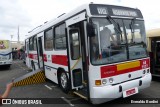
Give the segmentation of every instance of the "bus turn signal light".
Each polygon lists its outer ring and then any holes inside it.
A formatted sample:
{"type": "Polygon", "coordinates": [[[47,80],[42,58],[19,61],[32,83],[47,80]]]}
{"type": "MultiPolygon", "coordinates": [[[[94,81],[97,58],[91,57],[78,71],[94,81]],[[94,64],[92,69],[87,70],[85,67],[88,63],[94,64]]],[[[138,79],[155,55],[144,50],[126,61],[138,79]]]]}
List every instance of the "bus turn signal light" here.
{"type": "Polygon", "coordinates": [[[99,86],[100,84],[101,86],[101,80],[95,80],[95,85],[99,86]]]}

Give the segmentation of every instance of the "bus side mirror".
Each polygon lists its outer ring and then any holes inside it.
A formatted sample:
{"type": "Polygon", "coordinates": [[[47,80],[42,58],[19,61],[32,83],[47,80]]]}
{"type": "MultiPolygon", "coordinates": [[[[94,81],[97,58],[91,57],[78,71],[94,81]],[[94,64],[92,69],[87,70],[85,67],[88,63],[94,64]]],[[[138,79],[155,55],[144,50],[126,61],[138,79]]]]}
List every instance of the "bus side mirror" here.
{"type": "Polygon", "coordinates": [[[89,37],[93,37],[97,35],[97,33],[96,24],[88,23],[87,24],[87,32],[89,33],[87,33],[89,37]]]}

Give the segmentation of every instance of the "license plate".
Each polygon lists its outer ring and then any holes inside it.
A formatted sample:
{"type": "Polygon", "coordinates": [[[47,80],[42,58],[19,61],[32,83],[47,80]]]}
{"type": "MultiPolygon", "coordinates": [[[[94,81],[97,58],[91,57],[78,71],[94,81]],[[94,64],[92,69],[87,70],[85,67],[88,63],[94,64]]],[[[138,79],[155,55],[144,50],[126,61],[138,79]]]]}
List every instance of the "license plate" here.
{"type": "Polygon", "coordinates": [[[124,98],[138,93],[138,88],[136,87],[131,89],[130,89],[123,92],[123,96],[124,98]]]}

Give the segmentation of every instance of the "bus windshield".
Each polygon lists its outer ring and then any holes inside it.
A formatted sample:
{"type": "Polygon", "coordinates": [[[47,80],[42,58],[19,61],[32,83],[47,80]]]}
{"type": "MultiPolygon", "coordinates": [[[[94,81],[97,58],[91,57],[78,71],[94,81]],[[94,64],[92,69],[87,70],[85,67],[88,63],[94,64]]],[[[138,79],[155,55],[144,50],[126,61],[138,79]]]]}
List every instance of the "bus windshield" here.
{"type": "Polygon", "coordinates": [[[109,19],[103,18],[92,18],[92,21],[96,29],[96,35],[92,37],[90,37],[91,60],[92,64],[96,65],[103,64],[118,62],[123,61],[140,58],[147,57],[146,47],[145,38],[146,35],[145,34],[144,22],[142,21],[136,21],[124,19],[114,19],[113,18],[114,22],[113,24],[109,19]]]}
{"type": "Polygon", "coordinates": [[[9,41],[7,40],[0,40],[0,50],[4,50],[9,48],[9,41]]]}

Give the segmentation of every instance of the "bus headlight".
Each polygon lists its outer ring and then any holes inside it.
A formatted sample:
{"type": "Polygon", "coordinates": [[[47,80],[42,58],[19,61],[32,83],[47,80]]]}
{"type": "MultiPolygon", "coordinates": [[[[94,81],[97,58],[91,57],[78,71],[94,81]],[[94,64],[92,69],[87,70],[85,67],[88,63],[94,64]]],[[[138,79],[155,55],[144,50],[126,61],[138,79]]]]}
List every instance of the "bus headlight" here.
{"type": "Polygon", "coordinates": [[[112,83],[113,83],[113,78],[109,78],[109,82],[112,83]]]}
{"type": "Polygon", "coordinates": [[[107,79],[103,79],[102,82],[103,86],[104,85],[107,83],[107,79]]]}

